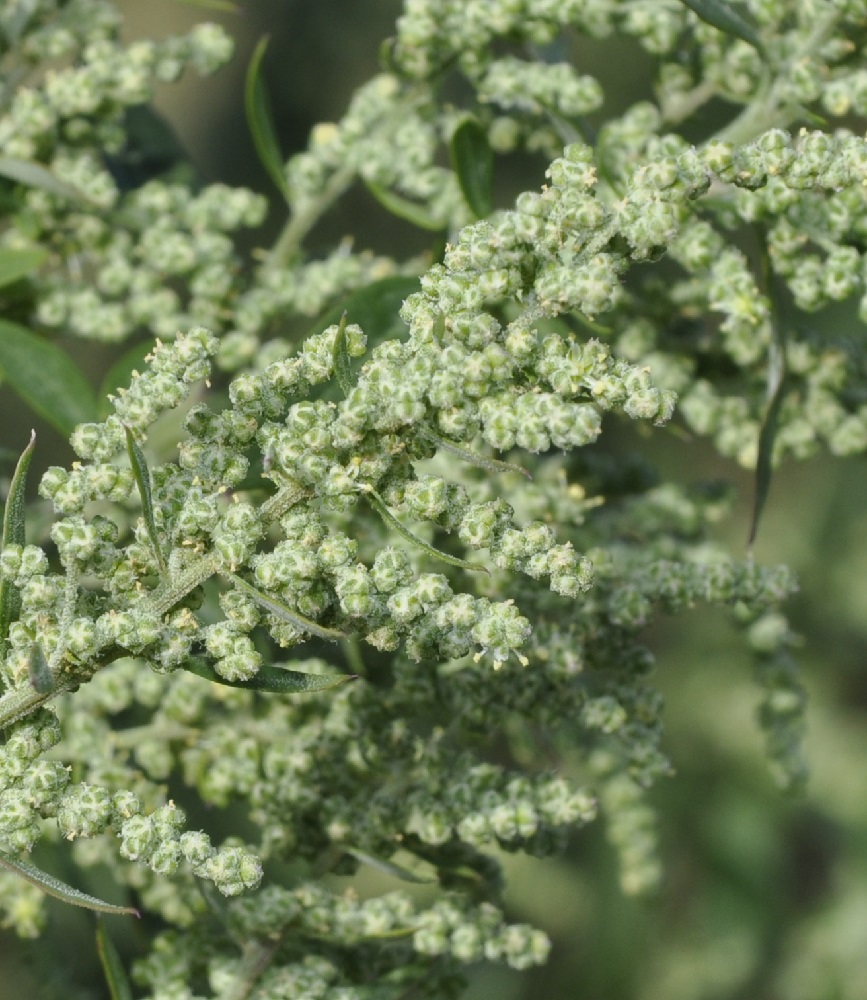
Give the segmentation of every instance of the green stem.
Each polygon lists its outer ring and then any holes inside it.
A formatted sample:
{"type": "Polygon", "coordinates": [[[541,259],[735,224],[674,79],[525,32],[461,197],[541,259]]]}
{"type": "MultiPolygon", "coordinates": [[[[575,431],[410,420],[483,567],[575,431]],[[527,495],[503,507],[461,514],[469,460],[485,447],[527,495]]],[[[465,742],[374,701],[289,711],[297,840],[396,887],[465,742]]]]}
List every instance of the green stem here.
{"type": "MultiPolygon", "coordinates": [[[[778,76],[771,86],[766,86],[758,99],[751,102],[737,118],[714,136],[714,140],[739,145],[751,141],[770,128],[785,128],[802,116],[802,108],[780,95],[788,83],[783,76],[778,76]]],[[[792,54],[787,61],[793,63],[810,57],[823,46],[833,34],[840,16],[839,11],[833,10],[819,21],[798,52],[792,54]]]]}
{"type": "MultiPolygon", "coordinates": [[[[291,215],[273,247],[265,258],[265,267],[283,268],[296,257],[305,238],[321,217],[345,192],[355,180],[357,173],[355,166],[347,165],[333,173],[318,196],[306,202],[302,208],[291,215]]],[[[421,86],[409,89],[401,99],[395,103],[389,114],[371,128],[369,135],[378,137],[382,141],[387,140],[389,132],[400,127],[406,113],[428,92],[421,86]]]]}
{"type": "Polygon", "coordinates": [[[662,110],[663,120],[667,123],[675,125],[681,123],[715,96],[718,90],[716,83],[709,81],[703,81],[692,90],[668,101],[663,103],[662,110]]]}
{"type": "Polygon", "coordinates": [[[309,496],[308,491],[299,483],[292,481],[283,486],[272,496],[261,505],[260,514],[263,519],[270,524],[276,521],[293,506],[309,496]]]}
{"type": "Polygon", "coordinates": [[[38,692],[28,684],[5,693],[0,699],[0,730],[36,711],[57,694],[69,689],[73,684],[60,682],[52,691],[45,693],[38,692]]]}
{"type": "Polygon", "coordinates": [[[355,179],[356,172],[354,167],[346,167],[333,174],[318,197],[307,202],[302,210],[294,212],[290,217],[272,249],[266,257],[266,266],[274,268],[284,268],[296,255],[304,239],[320,218],[345,192],[355,179]]]}
{"type": "Polygon", "coordinates": [[[365,666],[361,651],[359,639],[357,635],[351,635],[341,641],[348,666],[352,673],[356,674],[363,677],[366,676],[365,666]]]}
{"type": "Polygon", "coordinates": [[[275,954],[282,942],[282,936],[267,943],[256,941],[249,942],[245,947],[242,955],[240,969],[234,981],[221,996],[221,1000],[246,1000],[251,994],[258,980],[271,963],[275,954]]]}
{"type": "Polygon", "coordinates": [[[114,643],[93,651],[99,659],[77,667],[68,663],[59,665],[60,675],[54,670],[54,686],[50,692],[38,692],[29,684],[25,684],[0,696],[0,730],[36,711],[50,700],[61,694],[72,691],[88,681],[99,671],[117,659],[133,655],[129,651],[114,643]]]}
{"type": "Polygon", "coordinates": [[[144,599],[138,607],[145,613],[160,616],[166,613],[189,594],[217,572],[222,560],[215,552],[203,556],[165,584],[159,586],[144,599]]]}

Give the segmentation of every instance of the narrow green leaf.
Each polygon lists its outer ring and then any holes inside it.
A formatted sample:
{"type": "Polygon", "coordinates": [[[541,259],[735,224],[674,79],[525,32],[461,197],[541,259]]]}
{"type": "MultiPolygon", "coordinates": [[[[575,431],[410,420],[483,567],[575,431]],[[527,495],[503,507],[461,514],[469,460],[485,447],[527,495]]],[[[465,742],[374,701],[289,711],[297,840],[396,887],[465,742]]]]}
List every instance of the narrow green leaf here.
{"type": "Polygon", "coordinates": [[[464,197],[469,207],[478,219],[482,219],[490,215],[493,210],[493,183],[494,157],[485,129],[475,118],[466,118],[454,131],[450,145],[451,161],[464,197]]]}
{"type": "Polygon", "coordinates": [[[81,892],[30,864],[14,858],[0,852],[0,867],[20,876],[46,893],[65,902],[98,912],[117,914],[128,914],[140,917],[139,911],[134,908],[107,903],[97,898],[81,892]]]}
{"type": "Polygon", "coordinates": [[[225,571],[221,571],[221,575],[232,581],[235,586],[263,608],[278,617],[288,621],[304,631],[330,641],[338,641],[347,637],[342,632],[322,626],[308,618],[279,601],[264,594],[235,574],[225,571]]]}
{"type": "Polygon", "coordinates": [[[702,20],[726,34],[743,40],[761,52],[763,49],[761,40],[753,26],[726,0],[681,0],[681,2],[695,13],[702,20]]]}
{"type": "Polygon", "coordinates": [[[351,847],[346,852],[361,862],[383,873],[406,882],[416,884],[424,884],[437,881],[431,877],[418,875],[408,869],[393,862],[378,858],[351,847]]]}
{"type": "Polygon", "coordinates": [[[290,670],[272,666],[262,666],[254,677],[247,680],[228,680],[217,673],[211,664],[199,658],[191,658],[183,664],[184,669],[204,679],[227,686],[270,693],[288,694],[307,693],[327,690],[357,679],[358,675],[350,674],[316,674],[290,670]]]}
{"type": "Polygon", "coordinates": [[[443,449],[480,468],[493,472],[515,472],[529,479],[533,478],[528,470],[519,465],[480,455],[440,436],[425,426],[419,426],[418,430],[421,435],[434,442],[443,449]]]}
{"type": "Polygon", "coordinates": [[[144,370],[147,364],[146,358],[152,353],[156,342],[152,339],[148,339],[131,348],[115,361],[104,377],[97,394],[100,417],[104,418],[114,410],[108,396],[116,395],[118,390],[129,386],[134,372],[144,370]]]}
{"type": "Polygon", "coordinates": [[[344,310],[340,321],[333,349],[333,364],[336,377],[344,396],[348,396],[352,388],[351,370],[346,338],[347,314],[344,310]]]}
{"type": "Polygon", "coordinates": [[[118,952],[106,929],[104,920],[97,918],[96,941],[97,951],[108,987],[111,1000],[133,1000],[132,989],[118,952]]]}
{"type": "Polygon", "coordinates": [[[388,212],[413,224],[425,230],[437,232],[444,228],[442,222],[434,217],[426,207],[372,182],[365,179],[364,184],[370,192],[388,212]]]}
{"type": "Polygon", "coordinates": [[[490,574],[487,568],[479,564],[469,562],[435,548],[416,536],[395,517],[391,513],[383,500],[376,491],[367,486],[363,491],[369,502],[380,515],[386,523],[407,540],[421,548],[431,556],[448,564],[471,571],[490,574]]]}
{"type": "Polygon", "coordinates": [[[151,478],[145,455],[136,442],[132,433],[128,427],[124,425],[129,458],[141,500],[144,520],[153,551],[160,569],[161,576],[165,578],[167,574],[166,563],[161,548],[155,520],[151,488],[151,478]]]}
{"type": "Polygon", "coordinates": [[[42,165],[31,161],[7,157],[0,157],[0,175],[9,179],[27,186],[41,189],[49,193],[71,200],[91,204],[90,199],[78,188],[56,177],[52,172],[42,165]]]}
{"type": "MultiPolygon", "coordinates": [[[[26,477],[35,447],[35,432],[31,431],[30,440],[18,460],[10,485],[3,516],[1,548],[5,548],[10,545],[25,545],[25,499],[26,477]]],[[[4,655],[10,626],[18,617],[20,610],[20,592],[13,582],[4,578],[0,580],[0,656],[4,655]]]]}
{"type": "Polygon", "coordinates": [[[779,414],[788,386],[786,380],[781,378],[767,406],[760,431],[755,474],[754,498],[748,543],[751,547],[756,539],[759,522],[769,493],[773,469],[772,465],[773,451],[779,414]]]}
{"type": "Polygon", "coordinates": [[[35,641],[31,646],[28,664],[29,680],[35,691],[40,694],[50,694],[54,688],[54,679],[47,659],[40,643],[35,641]]]}
{"type": "Polygon", "coordinates": [[[98,410],[92,389],[81,372],[57,345],[34,334],[26,328],[5,320],[0,320],[0,372],[14,391],[37,413],[65,436],[69,436],[78,423],[98,420],[98,410]]]}
{"type": "Polygon", "coordinates": [[[30,274],[38,268],[48,255],[47,250],[40,248],[17,249],[3,248],[0,251],[0,287],[10,284],[30,274]]]}
{"type": "Polygon", "coordinates": [[[262,64],[269,41],[267,36],[261,39],[255,49],[247,71],[245,91],[245,105],[247,121],[259,159],[285,200],[289,201],[289,193],[285,174],[283,158],[277,138],[267,93],[261,75],[262,64]]]}
{"type": "Polygon", "coordinates": [[[31,430],[31,435],[28,443],[18,459],[10,485],[3,517],[3,528],[2,545],[25,545],[25,498],[26,478],[35,448],[35,432],[31,430]]]}

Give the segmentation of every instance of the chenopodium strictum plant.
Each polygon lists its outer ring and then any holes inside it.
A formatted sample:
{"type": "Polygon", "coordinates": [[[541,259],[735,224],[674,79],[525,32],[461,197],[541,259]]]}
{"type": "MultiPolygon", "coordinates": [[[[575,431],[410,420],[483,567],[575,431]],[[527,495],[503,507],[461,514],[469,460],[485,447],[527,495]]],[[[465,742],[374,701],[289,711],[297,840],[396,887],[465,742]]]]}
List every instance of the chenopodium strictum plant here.
{"type": "Polygon", "coordinates": [[[71,433],[76,462],[43,472],[38,494],[53,507],[53,524],[28,545],[23,526],[28,447],[10,484],[0,561],[4,692],[0,698],[0,907],[21,935],[40,933],[43,889],[95,908],[116,908],[53,880],[26,859],[39,840],[67,842],[78,865],[107,864],[127,899],[165,924],[133,976],[149,998],[314,996],[332,999],[457,995],[463,967],[484,958],[524,969],[544,961],[550,946],[542,931],[505,920],[497,849],[549,855],[602,810],[627,892],[651,890],[660,874],[646,789],[669,770],[644,627],[656,615],[707,602],[728,606],[754,651],[769,761],[782,787],[803,783],[803,697],[782,602],[795,588],[790,573],[728,552],[707,535],[727,507],[724,495],[659,482],[644,458],[616,458],[595,442],[622,415],[662,434],[671,419],[756,472],[756,525],[775,463],[785,456],[862,453],[867,445],[863,350],[854,338],[810,323],[818,309],[862,295],[867,142],[834,121],[867,113],[867,67],[851,38],[867,21],[862,0],[629,2],[610,0],[407,0],[378,76],[356,93],[343,120],[315,127],[307,150],[283,164],[264,97],[259,46],[247,79],[247,109],[257,147],[289,210],[275,246],[246,262],[228,234],[263,221],[265,199],[249,191],[199,183],[153,146],[152,90],[190,66],[207,74],[230,58],[231,39],[213,24],[161,42],[119,42],[119,12],[106,0],[36,0],[0,10],[5,78],[0,103],[5,218],[0,245],[6,270],[0,366],[21,395],[71,433]],[[304,256],[303,242],[320,217],[359,179],[388,210],[447,239],[431,256],[398,261],[344,244],[321,260],[304,256]],[[656,58],[655,97],[602,118],[605,85],[564,57],[616,33],[633,39],[656,58]],[[136,338],[106,411],[50,340],[51,331],[112,343],[136,338]],[[320,879],[366,865],[441,887],[425,904],[402,890],[363,899],[320,879]],[[491,193],[496,156],[519,150],[546,157],[545,180],[498,209],[491,193]],[[242,808],[245,833],[218,844],[188,825],[179,798],[242,808]],[[714,98],[731,110],[727,122],[710,132],[701,111],[714,98]],[[463,81],[464,106],[442,95],[455,75],[463,81]]]}

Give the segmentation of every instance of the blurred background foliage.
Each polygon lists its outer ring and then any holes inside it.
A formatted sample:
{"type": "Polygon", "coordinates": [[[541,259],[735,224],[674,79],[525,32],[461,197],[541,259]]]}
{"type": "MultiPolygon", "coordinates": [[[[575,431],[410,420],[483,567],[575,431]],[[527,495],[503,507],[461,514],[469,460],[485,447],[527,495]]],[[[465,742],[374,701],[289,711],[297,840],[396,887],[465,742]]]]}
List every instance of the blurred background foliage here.
{"type": "MultiPolygon", "coordinates": [[[[657,682],[667,699],[667,747],[678,773],[654,790],[664,871],[660,892],[650,900],[623,896],[612,851],[598,825],[576,835],[567,857],[542,861],[504,854],[511,916],[535,922],[552,936],[554,947],[548,967],[523,974],[485,965],[475,972],[468,1000],[525,1000],[539,996],[605,1000],[862,1000],[867,994],[867,477],[863,461],[821,458],[783,468],[776,474],[755,554],[762,563],[786,562],[797,572],[802,588],[788,610],[803,640],[800,654],[810,695],[808,751],[813,773],[807,793],[795,801],[780,796],[764,764],[748,650],[721,612],[703,609],[655,624],[649,638],[658,658],[657,682]]],[[[311,125],[340,117],[354,88],[377,72],[379,43],[391,33],[400,0],[241,0],[238,14],[214,14],[175,0],[121,0],[128,39],[177,33],[206,16],[223,22],[238,42],[234,63],[211,80],[188,78],[159,92],[156,107],[172,123],[201,178],[273,192],[252,148],[243,113],[243,73],[258,38],[272,36],[264,71],[286,156],[303,148],[311,125]]],[[[46,945],[0,936],[0,994],[12,998],[106,998],[93,946],[91,915],[52,905],[48,940],[64,974],[50,973],[39,952],[46,945]]],[[[601,447],[640,452],[667,478],[682,482],[724,480],[734,483],[738,498],[731,516],[717,528],[734,551],[746,549],[752,486],[749,475],[702,443],[659,430],[647,435],[616,427],[601,447]]],[[[360,188],[318,225],[309,248],[315,252],[332,246],[350,232],[359,243],[402,256],[424,248],[424,235],[391,218],[360,188]]],[[[609,114],[650,94],[649,58],[623,41],[578,51],[582,65],[605,82],[609,114]]],[[[498,176],[500,203],[543,182],[544,163],[523,157],[503,165],[498,176]]],[[[0,397],[3,446],[17,451],[34,419],[5,391],[0,397]]],[[[62,440],[40,428],[39,467],[70,459],[62,440]]],[[[130,958],[151,929],[118,920],[112,932],[130,958]]],[[[276,204],[256,243],[266,247],[282,221],[276,204]]],[[[386,876],[357,877],[359,892],[394,888],[386,876]]],[[[94,382],[109,358],[98,349],[78,346],[76,351],[91,351],[94,382]]]]}

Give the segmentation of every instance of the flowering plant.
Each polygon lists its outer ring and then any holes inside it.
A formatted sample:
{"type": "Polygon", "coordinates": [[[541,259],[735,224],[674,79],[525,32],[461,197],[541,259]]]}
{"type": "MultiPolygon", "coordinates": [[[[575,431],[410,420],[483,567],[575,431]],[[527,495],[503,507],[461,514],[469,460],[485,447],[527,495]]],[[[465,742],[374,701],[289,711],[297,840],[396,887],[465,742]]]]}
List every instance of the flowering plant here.
{"type": "MultiPolygon", "coordinates": [[[[225,30],[205,23],[184,37],[121,43],[119,12],[109,0],[15,0],[0,9],[1,372],[23,401],[68,435],[76,460],[39,470],[38,499],[26,500],[26,476],[40,464],[32,441],[10,474],[0,562],[0,910],[21,936],[41,933],[45,891],[96,910],[144,910],[157,928],[131,968],[140,995],[156,999],[309,997],[350,1000],[459,995],[465,968],[482,959],[525,970],[547,959],[547,935],[503,914],[503,851],[549,856],[601,811],[629,894],[651,891],[661,876],[646,789],[670,771],[646,627],[659,615],[706,603],[727,607],[755,655],[768,760],[783,789],[804,785],[803,692],[783,603],[795,579],[711,538],[728,497],[658,480],[642,458],[623,458],[608,443],[634,421],[651,437],[687,432],[755,473],[754,535],[775,466],[784,459],[867,450],[864,356],[857,339],[810,325],[819,309],[863,295],[867,141],[844,124],[867,111],[867,71],[860,51],[867,9],[861,0],[665,0],[407,0],[376,77],[356,92],[343,119],[314,128],[307,150],[283,163],[256,50],[246,82],[249,125],[287,220],[273,246],[246,256],[233,236],[264,221],[263,195],[197,180],[157,149],[160,126],[149,106],[157,83],[218,69],[233,52],[225,30]],[[304,247],[318,220],[358,181],[390,212],[431,234],[431,251],[405,260],[343,244],[317,260],[304,247]],[[577,69],[576,44],[628,37],[656,59],[653,96],[603,116],[606,83],[577,69]],[[57,880],[28,856],[108,867],[117,904],[57,880]],[[97,394],[54,334],[115,346],[115,362],[97,394]],[[500,163],[516,152],[545,157],[545,175],[506,203],[493,182],[500,163]],[[438,890],[357,894],[334,878],[367,869],[438,890]]],[[[98,939],[113,998],[134,995],[103,924],[98,939]]]]}

